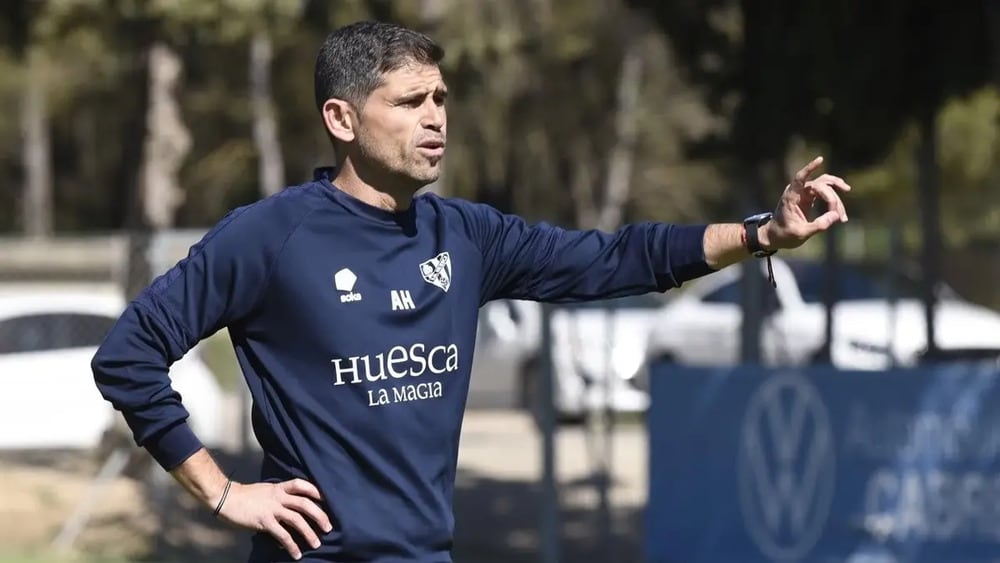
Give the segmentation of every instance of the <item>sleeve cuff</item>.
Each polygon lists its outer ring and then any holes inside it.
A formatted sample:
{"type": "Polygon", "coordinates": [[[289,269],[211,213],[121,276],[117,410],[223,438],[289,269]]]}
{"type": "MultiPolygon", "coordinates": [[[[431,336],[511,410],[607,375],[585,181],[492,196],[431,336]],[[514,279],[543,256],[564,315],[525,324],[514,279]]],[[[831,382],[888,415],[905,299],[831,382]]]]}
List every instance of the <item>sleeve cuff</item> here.
{"type": "Polygon", "coordinates": [[[157,463],[167,471],[173,470],[196,452],[201,449],[203,445],[186,422],[181,422],[148,441],[144,446],[157,463]]]}
{"type": "Polygon", "coordinates": [[[668,231],[666,243],[659,250],[664,256],[667,276],[660,276],[659,284],[662,290],[678,287],[685,282],[707,275],[715,271],[706,262],[704,251],[704,236],[708,226],[709,225],[694,225],[674,226],[668,231]]]}

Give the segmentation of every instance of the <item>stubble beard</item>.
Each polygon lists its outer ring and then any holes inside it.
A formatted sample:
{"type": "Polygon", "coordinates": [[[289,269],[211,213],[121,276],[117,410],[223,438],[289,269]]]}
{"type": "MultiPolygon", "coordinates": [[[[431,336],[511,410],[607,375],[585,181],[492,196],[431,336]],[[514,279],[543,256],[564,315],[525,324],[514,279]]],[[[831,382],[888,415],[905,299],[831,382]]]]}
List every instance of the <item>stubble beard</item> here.
{"type": "Polygon", "coordinates": [[[379,167],[384,174],[414,185],[414,191],[438,180],[441,174],[444,157],[433,160],[424,155],[414,146],[410,147],[401,153],[394,154],[392,151],[371,142],[367,136],[359,138],[359,146],[365,159],[379,167]]]}
{"type": "Polygon", "coordinates": [[[424,155],[417,154],[417,162],[414,167],[416,179],[427,184],[433,183],[438,180],[441,174],[441,169],[443,165],[443,156],[433,161],[429,160],[424,155]]]}

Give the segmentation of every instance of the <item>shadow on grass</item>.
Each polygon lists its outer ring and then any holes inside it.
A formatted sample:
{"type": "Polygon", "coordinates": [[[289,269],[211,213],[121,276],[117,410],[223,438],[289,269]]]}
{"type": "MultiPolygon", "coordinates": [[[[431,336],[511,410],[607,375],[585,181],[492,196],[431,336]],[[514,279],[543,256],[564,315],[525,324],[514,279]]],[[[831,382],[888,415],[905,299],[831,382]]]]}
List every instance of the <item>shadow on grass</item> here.
{"type": "MultiPolygon", "coordinates": [[[[539,561],[540,536],[539,529],[542,506],[542,491],[539,483],[513,480],[502,480],[459,469],[454,502],[456,533],[453,554],[456,563],[532,563],[539,561]]],[[[195,504],[178,486],[171,482],[166,485],[161,514],[164,532],[154,539],[152,553],[138,560],[144,563],[190,562],[241,563],[248,559],[250,533],[231,529],[212,518],[208,512],[195,504]]],[[[639,509],[615,509],[604,519],[596,509],[573,509],[560,511],[562,534],[559,543],[560,561],[600,561],[604,563],[635,563],[640,561],[642,513],[639,509]]],[[[245,468],[235,477],[242,480],[252,480],[259,459],[212,452],[224,466],[245,468]]],[[[580,487],[593,488],[594,482],[563,483],[563,492],[580,487]]],[[[150,486],[148,494],[161,494],[150,486]]]]}
{"type": "MultiPolygon", "coordinates": [[[[543,507],[542,487],[537,483],[489,478],[460,470],[455,497],[456,536],[453,554],[456,563],[538,563],[541,543],[540,522],[543,507]]],[[[558,542],[560,561],[572,562],[635,563],[641,561],[642,515],[641,509],[616,507],[605,519],[597,509],[583,508],[565,508],[560,511],[561,535],[558,542]]],[[[564,493],[574,487],[591,487],[586,483],[564,483],[561,488],[564,493]]]]}

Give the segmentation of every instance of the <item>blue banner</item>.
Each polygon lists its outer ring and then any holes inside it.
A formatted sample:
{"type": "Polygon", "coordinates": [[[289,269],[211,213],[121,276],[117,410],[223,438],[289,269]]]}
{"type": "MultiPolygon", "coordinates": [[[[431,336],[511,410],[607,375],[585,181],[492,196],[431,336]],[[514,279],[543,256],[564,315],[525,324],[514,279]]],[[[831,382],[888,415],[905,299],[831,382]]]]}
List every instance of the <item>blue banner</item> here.
{"type": "Polygon", "coordinates": [[[878,372],[845,372],[826,367],[780,370],[762,368],[700,369],[657,364],[650,374],[652,400],[648,415],[650,478],[644,547],[648,563],[862,562],[984,563],[1000,560],[1000,368],[986,364],[945,366],[878,372]]]}

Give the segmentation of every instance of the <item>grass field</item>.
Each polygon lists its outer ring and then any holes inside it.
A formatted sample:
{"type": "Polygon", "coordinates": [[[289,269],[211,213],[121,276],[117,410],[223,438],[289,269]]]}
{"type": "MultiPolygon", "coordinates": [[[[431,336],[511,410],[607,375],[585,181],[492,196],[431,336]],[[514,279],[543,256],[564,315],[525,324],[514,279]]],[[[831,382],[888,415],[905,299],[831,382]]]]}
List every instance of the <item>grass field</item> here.
{"type": "Polygon", "coordinates": [[[85,557],[64,556],[37,554],[28,554],[0,553],[0,563],[134,563],[133,560],[113,558],[102,558],[89,556],[85,557]]]}
{"type": "Polygon", "coordinates": [[[49,554],[42,552],[30,552],[0,551],[0,563],[182,563],[179,561],[157,560],[146,558],[136,559],[110,556],[84,555],[61,555],[53,553],[49,554]]]}
{"type": "MultiPolygon", "coordinates": [[[[100,459],[71,452],[30,455],[0,455],[0,563],[226,563],[245,560],[249,536],[221,525],[176,486],[166,495],[172,508],[168,515],[153,505],[151,491],[136,479],[121,476],[104,489],[85,529],[72,544],[78,556],[53,555],[49,547],[89,490],[100,459]]],[[[455,560],[482,563],[534,563],[539,543],[537,516],[540,499],[541,444],[532,420],[522,412],[470,412],[464,424],[455,499],[456,529],[455,560]]],[[[569,425],[559,433],[558,448],[565,561],[595,561],[593,554],[605,532],[595,510],[598,498],[593,483],[592,445],[579,426],[569,425]]],[[[609,500],[616,509],[611,521],[619,563],[638,560],[642,507],[646,495],[644,433],[640,424],[622,422],[615,427],[615,487],[609,500]]],[[[217,451],[226,468],[250,462],[217,451]]]]}

